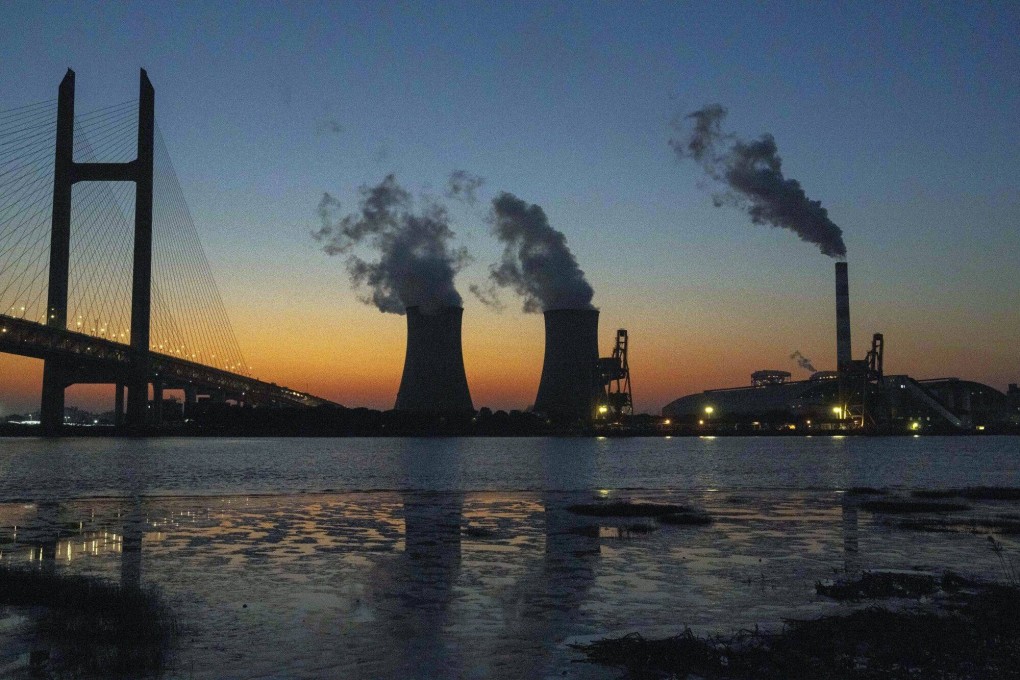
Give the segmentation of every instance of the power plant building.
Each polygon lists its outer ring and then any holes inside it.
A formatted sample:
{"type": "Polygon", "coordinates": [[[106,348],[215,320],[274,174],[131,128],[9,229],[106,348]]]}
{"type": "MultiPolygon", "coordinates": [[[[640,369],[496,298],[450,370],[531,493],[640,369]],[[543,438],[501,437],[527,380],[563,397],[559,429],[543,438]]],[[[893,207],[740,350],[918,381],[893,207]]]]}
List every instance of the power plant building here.
{"type": "Polygon", "coordinates": [[[782,425],[813,419],[818,422],[832,418],[833,408],[839,404],[838,381],[824,373],[805,381],[790,381],[771,376],[763,382],[761,373],[781,373],[776,371],[759,371],[754,374],[752,386],[711,390],[679,398],[663,408],[662,415],[679,424],[754,424],[760,427],[762,423],[782,425]]]}
{"type": "Polygon", "coordinates": [[[461,332],[463,308],[448,306],[431,312],[418,307],[410,307],[406,310],[407,322],[407,344],[403,373],[394,409],[425,413],[468,413],[474,411],[463,362],[461,332]]]}
{"type": "Polygon", "coordinates": [[[585,421],[591,419],[597,398],[601,392],[598,370],[599,355],[598,346],[598,324],[599,312],[595,309],[559,309],[545,311],[545,349],[542,373],[534,407],[535,411],[557,421],[585,421]]]}
{"type": "MultiPolygon", "coordinates": [[[[678,425],[728,429],[795,429],[803,427],[825,429],[873,428],[879,431],[923,430],[964,431],[1009,425],[1020,418],[1020,397],[1007,395],[987,385],[956,378],[916,380],[906,375],[886,375],[883,369],[884,337],[874,333],[871,349],[864,360],[854,360],[851,355],[849,290],[847,264],[839,261],[835,266],[837,371],[815,372],[808,381],[790,381],[789,371],[765,370],[752,373],[752,386],[707,391],[679,398],[663,408],[662,415],[678,425]]],[[[1010,395],[1017,393],[1013,384],[1010,395]]]]}
{"type": "MultiPolygon", "coordinates": [[[[757,430],[794,428],[835,429],[849,424],[840,401],[839,381],[832,372],[819,372],[808,380],[762,383],[745,387],[709,390],[679,398],[662,408],[662,416],[676,423],[712,428],[757,430]]],[[[884,414],[884,421],[892,431],[912,431],[932,429],[944,431],[962,431],[1020,423],[1020,406],[1013,404],[1008,396],[986,384],[955,378],[916,380],[902,375],[884,376],[884,389],[870,396],[884,414]]]]}

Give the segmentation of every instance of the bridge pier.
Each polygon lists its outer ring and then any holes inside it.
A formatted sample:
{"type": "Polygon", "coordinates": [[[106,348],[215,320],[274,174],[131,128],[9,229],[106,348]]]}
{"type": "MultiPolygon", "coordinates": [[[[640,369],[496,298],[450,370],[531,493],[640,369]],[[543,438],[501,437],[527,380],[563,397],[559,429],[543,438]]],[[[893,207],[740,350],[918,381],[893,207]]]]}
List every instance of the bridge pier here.
{"type": "Polygon", "coordinates": [[[66,373],[58,359],[46,359],[44,363],[40,420],[44,435],[51,436],[59,435],[63,429],[65,408],[65,389],[67,385],[66,373]]]}
{"type": "MultiPolygon", "coordinates": [[[[154,140],[154,90],[144,69],[140,71],[137,158],[127,163],[75,163],[74,156],[75,73],[69,68],[58,91],[53,197],[46,325],[66,331],[69,278],[70,224],[73,184],[84,181],[134,181],[136,187],[131,317],[132,377],[129,382],[127,420],[130,425],[144,425],[147,421],[151,302],[152,235],[154,140]]],[[[47,358],[45,362],[41,410],[44,429],[48,434],[58,434],[63,424],[64,389],[68,383],[59,359],[47,358]]]]}
{"type": "Polygon", "coordinates": [[[184,393],[183,414],[185,418],[190,418],[194,416],[197,399],[197,391],[195,387],[189,384],[184,387],[184,393]]]}
{"type": "Polygon", "coordinates": [[[124,406],[125,386],[122,382],[115,384],[115,397],[114,420],[114,425],[118,427],[124,425],[124,406]]]}
{"type": "MultiPolygon", "coordinates": [[[[70,227],[74,163],[73,158],[74,105],[75,79],[74,73],[69,69],[58,88],[58,94],[50,252],[48,277],[46,325],[62,330],[66,329],[67,304],[69,281],[70,227]]],[[[44,361],[44,370],[41,405],[41,421],[46,435],[58,435],[62,430],[64,419],[66,376],[59,359],[47,357],[44,361]]]]}
{"type": "Polygon", "coordinates": [[[131,317],[131,345],[135,355],[132,361],[134,378],[128,393],[128,425],[145,425],[148,405],[148,387],[150,340],[153,184],[154,140],[154,90],[143,68],[140,74],[137,157],[131,164],[136,185],[131,317]]]}
{"type": "Polygon", "coordinates": [[[153,399],[152,402],[152,412],[150,422],[154,425],[160,425],[163,421],[162,413],[163,407],[163,382],[160,380],[154,380],[152,384],[153,399]]]}

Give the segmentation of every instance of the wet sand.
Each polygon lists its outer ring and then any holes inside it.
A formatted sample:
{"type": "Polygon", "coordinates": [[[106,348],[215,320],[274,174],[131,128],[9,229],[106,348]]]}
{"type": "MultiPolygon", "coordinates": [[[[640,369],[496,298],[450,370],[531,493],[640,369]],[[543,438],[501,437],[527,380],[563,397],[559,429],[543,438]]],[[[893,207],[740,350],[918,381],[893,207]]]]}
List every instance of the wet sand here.
{"type": "MultiPolygon", "coordinates": [[[[835,491],[737,491],[647,492],[596,489],[570,492],[371,492],[245,496],[179,496],[124,498],[83,498],[65,502],[0,503],[0,560],[5,564],[94,576],[128,584],[158,585],[182,628],[167,678],[318,677],[609,678],[619,673],[576,661],[583,657],[567,645],[636,631],[647,637],[673,636],[687,626],[699,634],[779,627],[783,618],[805,618],[842,613],[864,604],[840,603],[815,594],[816,581],[877,569],[953,570],[979,579],[1002,579],[1001,566],[979,522],[1018,516],[1020,502],[972,500],[960,517],[980,526],[949,531],[921,531],[901,526],[902,517],[862,510],[868,498],[835,491]],[[668,525],[653,519],[590,517],[568,511],[569,505],[620,500],[689,505],[707,513],[713,521],[705,526],[668,525]]],[[[0,668],[23,671],[30,617],[8,606],[0,616],[0,668]]],[[[1020,551],[1016,534],[997,535],[1010,556],[1020,551]]]]}

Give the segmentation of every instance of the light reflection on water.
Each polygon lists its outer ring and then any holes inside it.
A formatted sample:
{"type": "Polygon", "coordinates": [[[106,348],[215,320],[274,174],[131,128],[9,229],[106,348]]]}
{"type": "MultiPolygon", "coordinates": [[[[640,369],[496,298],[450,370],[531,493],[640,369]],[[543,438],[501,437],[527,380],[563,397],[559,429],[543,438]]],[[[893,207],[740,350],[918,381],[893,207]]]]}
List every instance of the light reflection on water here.
{"type": "MultiPolygon", "coordinates": [[[[1014,485],[1014,467],[995,469],[1004,454],[996,447],[982,453],[958,443],[935,455],[970,467],[941,480],[932,474],[945,466],[896,444],[877,447],[890,460],[866,466],[841,444],[816,437],[805,449],[776,453],[774,440],[745,440],[744,455],[799,459],[805,469],[787,474],[801,485],[749,483],[745,464],[724,437],[711,442],[711,456],[696,448],[653,450],[673,461],[671,476],[637,443],[618,448],[617,441],[542,440],[412,440],[380,443],[382,470],[328,470],[305,462],[305,473],[289,473],[274,494],[270,477],[298,457],[260,442],[207,442],[211,460],[205,470],[191,449],[193,443],[134,442],[142,453],[100,453],[94,441],[64,442],[64,450],[27,447],[2,453],[8,474],[18,465],[36,470],[18,473],[36,484],[0,496],[0,561],[162,588],[182,627],[181,646],[168,675],[199,678],[269,676],[306,677],[616,677],[596,667],[577,663],[568,642],[638,631],[647,636],[673,635],[687,625],[702,633],[778,625],[782,618],[811,617],[847,609],[814,595],[815,581],[865,569],[955,569],[978,577],[999,578],[999,565],[982,534],[911,532],[859,508],[861,497],[833,490],[834,483],[883,487],[906,485],[926,468],[926,486],[1014,485]],[[714,518],[710,526],[670,526],[647,519],[582,517],[566,510],[572,504],[624,499],[694,505],[714,518]],[[79,469],[81,483],[64,467],[78,458],[105,465],[113,483],[90,495],[103,471],[79,469]],[[377,491],[333,491],[372,475],[380,481],[377,491]],[[155,453],[182,452],[182,459],[146,468],[155,453]],[[517,482],[481,484],[504,470],[517,482]],[[869,472],[877,466],[890,472],[884,482],[869,472]],[[654,527],[648,534],[631,529],[636,522],[654,527]],[[62,470],[52,482],[39,470],[62,470]],[[227,482],[215,482],[214,472],[227,470],[227,482]],[[239,479],[257,480],[238,494],[239,479]],[[535,467],[524,475],[521,460],[535,467]]],[[[1017,514],[1020,503],[974,501],[971,517],[1017,514]]],[[[757,459],[764,480],[776,479],[779,462],[757,459]]],[[[294,443],[304,461],[312,447],[338,447],[338,442],[294,443]]],[[[1013,556],[1020,546],[1006,535],[1001,541],[1013,556]]]]}

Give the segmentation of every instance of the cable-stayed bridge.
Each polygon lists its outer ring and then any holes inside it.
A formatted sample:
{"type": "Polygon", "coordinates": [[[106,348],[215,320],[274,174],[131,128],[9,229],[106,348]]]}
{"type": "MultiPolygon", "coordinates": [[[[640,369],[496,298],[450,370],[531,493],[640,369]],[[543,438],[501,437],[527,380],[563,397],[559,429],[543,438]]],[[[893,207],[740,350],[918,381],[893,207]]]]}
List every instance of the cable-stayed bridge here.
{"type": "Polygon", "coordinates": [[[230,323],[154,115],[155,92],[144,70],[140,71],[140,98],[84,113],[75,113],[75,74],[69,69],[55,99],[0,112],[0,351],[44,359],[41,419],[45,431],[58,433],[64,418],[64,389],[75,383],[114,383],[117,419],[133,426],[159,422],[163,389],[184,390],[186,412],[199,398],[262,405],[318,406],[327,400],[252,378],[230,323]]]}

